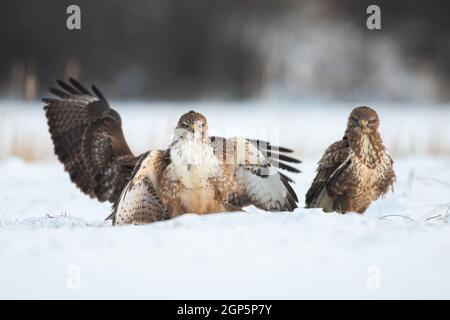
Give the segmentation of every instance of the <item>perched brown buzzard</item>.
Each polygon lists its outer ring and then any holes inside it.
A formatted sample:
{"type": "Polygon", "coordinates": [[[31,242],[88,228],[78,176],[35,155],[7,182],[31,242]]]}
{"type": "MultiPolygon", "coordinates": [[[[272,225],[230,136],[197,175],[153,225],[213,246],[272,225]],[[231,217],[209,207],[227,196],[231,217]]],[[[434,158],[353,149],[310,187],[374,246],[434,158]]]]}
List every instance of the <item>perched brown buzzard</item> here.
{"type": "Polygon", "coordinates": [[[276,169],[276,167],[293,172],[300,172],[290,164],[301,162],[285,154],[293,151],[289,149],[272,146],[266,142],[235,137],[230,139],[208,136],[208,127],[206,117],[192,110],[181,117],[175,129],[172,142],[167,150],[153,150],[138,156],[133,155],[124,138],[119,114],[111,108],[101,92],[94,85],[91,92],[74,79],[70,79],[70,84],[58,80],[59,88],[50,88],[50,92],[61,99],[43,99],[50,132],[56,155],[63,164],[71,179],[83,192],[102,201],[114,202],[112,217],[115,224],[144,223],[167,219],[187,212],[200,214],[238,210],[250,204],[268,211],[293,211],[297,206],[298,199],[290,184],[292,180],[276,169]]]}
{"type": "Polygon", "coordinates": [[[396,178],[393,168],[393,161],[387,153],[378,130],[379,124],[379,117],[373,109],[365,106],[355,108],[350,115],[343,139],[332,144],[325,152],[318,164],[317,174],[306,196],[306,208],[321,208],[326,212],[336,211],[341,213],[352,212],[364,213],[371,203],[388,192],[392,187],[396,178]]]}

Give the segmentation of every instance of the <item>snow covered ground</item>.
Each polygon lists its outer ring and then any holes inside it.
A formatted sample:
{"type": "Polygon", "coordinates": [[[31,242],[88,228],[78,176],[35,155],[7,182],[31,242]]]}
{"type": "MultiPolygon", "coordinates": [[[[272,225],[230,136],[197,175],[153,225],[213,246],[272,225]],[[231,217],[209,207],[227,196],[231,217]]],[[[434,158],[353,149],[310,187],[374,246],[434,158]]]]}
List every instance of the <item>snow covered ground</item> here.
{"type": "MultiPolygon", "coordinates": [[[[383,137],[394,155],[398,179],[394,193],[372,205],[365,215],[338,215],[300,208],[293,213],[265,213],[249,207],[249,213],[235,213],[201,216],[190,214],[169,221],[143,226],[111,227],[110,222],[103,221],[110,211],[110,204],[101,204],[81,194],[69,180],[61,165],[53,159],[41,109],[36,104],[16,109],[4,102],[0,112],[3,131],[0,142],[4,158],[0,163],[0,298],[330,298],[450,298],[450,228],[448,221],[450,202],[450,128],[444,123],[450,123],[450,109],[406,109],[384,106],[380,107],[383,137]],[[38,152],[39,161],[29,162],[8,155],[9,148],[18,141],[15,133],[20,128],[22,141],[32,142],[38,152]]],[[[288,106],[266,109],[256,105],[242,110],[235,104],[210,109],[200,104],[198,109],[210,117],[211,133],[255,135],[261,131],[273,140],[278,136],[281,144],[296,148],[303,161],[300,167],[304,173],[294,176],[297,183],[295,187],[303,206],[304,195],[314,176],[315,164],[326,146],[343,134],[347,114],[353,106],[347,106],[293,109],[288,106]],[[245,126],[243,120],[249,120],[251,128],[245,126]],[[287,110],[294,116],[283,116],[287,110]]],[[[187,109],[183,106],[146,108],[135,106],[127,111],[121,110],[127,137],[136,153],[150,147],[164,147],[179,114],[187,109]],[[140,132],[145,132],[146,139],[139,139],[140,132]]]]}

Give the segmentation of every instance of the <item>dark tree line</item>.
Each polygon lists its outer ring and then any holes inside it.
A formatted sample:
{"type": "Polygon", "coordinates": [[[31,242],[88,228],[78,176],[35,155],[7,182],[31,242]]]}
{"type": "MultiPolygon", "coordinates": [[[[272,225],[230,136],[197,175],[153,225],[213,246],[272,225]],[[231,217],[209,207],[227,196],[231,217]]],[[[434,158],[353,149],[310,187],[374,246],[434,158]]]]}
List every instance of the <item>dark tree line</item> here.
{"type": "MultiPolygon", "coordinates": [[[[248,40],[256,28],[256,34],[264,34],[267,22],[281,21],[293,10],[301,10],[305,6],[319,2],[326,19],[364,25],[365,9],[372,2],[359,0],[341,1],[332,0],[314,1],[274,0],[135,0],[128,1],[112,0],[105,1],[69,0],[1,0],[0,5],[0,94],[16,96],[33,96],[43,94],[47,86],[56,78],[68,76],[80,77],[84,81],[97,83],[115,97],[130,98],[180,99],[218,97],[223,99],[246,98],[259,94],[267,81],[262,75],[265,61],[259,49],[248,40]],[[69,31],[66,27],[66,7],[74,3],[81,7],[82,29],[78,31],[69,31]]],[[[429,61],[437,72],[443,88],[450,82],[450,33],[449,10],[444,7],[445,1],[406,1],[377,1],[382,8],[383,29],[380,34],[391,37],[400,43],[408,64],[412,65],[423,60],[429,61]]],[[[441,97],[448,98],[448,92],[444,90],[441,97]]]]}

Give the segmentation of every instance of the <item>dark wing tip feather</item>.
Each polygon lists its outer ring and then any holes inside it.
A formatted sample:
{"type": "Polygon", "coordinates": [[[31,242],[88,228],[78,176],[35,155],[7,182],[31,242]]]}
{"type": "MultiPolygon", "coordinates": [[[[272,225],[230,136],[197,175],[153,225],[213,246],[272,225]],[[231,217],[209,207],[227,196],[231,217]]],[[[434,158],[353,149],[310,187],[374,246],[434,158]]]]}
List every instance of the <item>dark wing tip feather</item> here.
{"type": "Polygon", "coordinates": [[[116,209],[114,207],[112,211],[104,220],[104,221],[113,220],[114,218],[116,213],[116,209]]]}
{"type": "Polygon", "coordinates": [[[269,145],[271,150],[276,150],[280,152],[287,153],[292,153],[295,151],[293,150],[288,148],[277,146],[273,146],[269,145]]]}
{"type": "Polygon", "coordinates": [[[283,185],[284,185],[288,192],[293,198],[296,201],[294,202],[299,202],[298,197],[296,193],[292,187],[287,180],[286,180],[282,178],[283,185]]]}
{"type": "Polygon", "coordinates": [[[291,149],[283,147],[270,145],[272,144],[271,143],[267,141],[256,139],[246,139],[252,143],[257,145],[259,149],[267,150],[270,151],[272,150],[285,153],[291,153],[295,152],[291,149]]]}
{"type": "Polygon", "coordinates": [[[70,83],[78,90],[82,93],[87,95],[91,95],[92,97],[92,93],[87,89],[79,82],[77,80],[73,78],[69,78],[70,83]]]}
{"type": "Polygon", "coordinates": [[[107,100],[106,99],[100,90],[94,85],[93,84],[92,89],[95,95],[99,98],[103,100],[107,100]]]}
{"type": "Polygon", "coordinates": [[[295,181],[283,173],[278,171],[278,174],[284,179],[290,183],[296,184],[295,183],[295,181]]]}
{"type": "Polygon", "coordinates": [[[78,95],[81,93],[73,87],[68,84],[65,82],[61,80],[57,79],[56,81],[59,86],[63,89],[69,93],[73,95],[78,95]]]}
{"type": "Polygon", "coordinates": [[[290,205],[290,210],[288,211],[292,211],[291,212],[295,210],[297,208],[298,208],[297,202],[290,196],[288,196],[288,201],[290,205]]]}
{"type": "Polygon", "coordinates": [[[300,173],[302,172],[298,169],[294,167],[289,165],[282,162],[278,162],[274,160],[270,160],[271,164],[280,169],[286,170],[286,171],[294,173],[300,173]]]}
{"type": "Polygon", "coordinates": [[[270,163],[279,168],[295,173],[300,173],[300,170],[284,162],[298,164],[302,163],[302,161],[298,159],[281,153],[293,153],[293,149],[283,148],[285,147],[272,146],[269,142],[257,139],[246,139],[250,142],[257,147],[259,151],[263,153],[263,155],[269,159],[270,163]]]}
{"type": "Polygon", "coordinates": [[[298,197],[296,193],[292,187],[289,182],[285,177],[286,176],[281,176],[281,178],[280,179],[286,189],[287,193],[286,198],[288,201],[289,202],[291,211],[292,211],[299,206],[297,206],[298,201],[298,197]]]}
{"type": "Polygon", "coordinates": [[[303,162],[302,161],[298,159],[288,156],[281,154],[273,154],[272,157],[278,157],[279,160],[282,161],[293,163],[299,164],[303,162]]]}
{"type": "Polygon", "coordinates": [[[70,95],[64,91],[58,88],[53,87],[49,87],[49,91],[54,95],[62,99],[70,98],[70,95]]]}

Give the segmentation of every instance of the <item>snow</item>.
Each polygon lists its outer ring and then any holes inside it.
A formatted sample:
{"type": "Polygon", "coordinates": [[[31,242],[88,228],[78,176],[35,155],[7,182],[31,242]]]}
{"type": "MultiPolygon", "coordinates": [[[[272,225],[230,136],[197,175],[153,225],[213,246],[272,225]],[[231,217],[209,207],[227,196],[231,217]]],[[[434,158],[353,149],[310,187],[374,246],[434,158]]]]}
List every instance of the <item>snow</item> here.
{"type": "MultiPolygon", "coordinates": [[[[351,214],[341,215],[300,208],[293,213],[267,213],[248,207],[248,213],[228,213],[203,216],[188,214],[172,220],[144,226],[112,227],[109,221],[103,221],[110,211],[109,203],[100,203],[82,194],[70,181],[62,166],[50,155],[51,149],[39,107],[32,105],[7,113],[7,105],[0,114],[10,120],[25,114],[33,119],[26,128],[40,148],[42,159],[31,163],[8,155],[0,163],[0,298],[169,298],[182,299],[247,298],[251,299],[312,298],[450,298],[450,228],[448,222],[450,203],[450,157],[447,151],[450,134],[448,127],[435,125],[450,120],[449,109],[413,109],[405,115],[397,108],[381,107],[382,131],[386,144],[393,152],[398,179],[394,193],[374,203],[364,215],[351,214]],[[437,152],[428,151],[427,143],[438,131],[443,138],[437,152]],[[416,126],[419,119],[425,120],[422,126],[416,126]],[[415,138],[418,147],[411,148],[415,138]]],[[[282,143],[297,148],[303,162],[300,166],[303,172],[294,176],[301,207],[306,192],[314,176],[315,165],[327,144],[342,135],[346,116],[339,113],[352,109],[341,106],[335,111],[325,108],[309,109],[297,126],[292,118],[281,119],[275,107],[254,115],[254,106],[240,110],[237,105],[230,105],[227,111],[200,107],[210,118],[210,127],[227,136],[226,123],[231,123],[233,112],[239,112],[241,119],[250,119],[256,131],[260,127],[277,129],[282,143]],[[318,129],[325,124],[332,125],[318,135],[318,129]],[[269,128],[266,118],[266,111],[273,120],[269,128]]],[[[171,109],[162,107],[143,109],[144,116],[139,116],[139,106],[134,106],[128,111],[121,111],[127,137],[134,150],[145,151],[145,145],[163,147],[179,113],[187,109],[176,105],[171,109]],[[138,140],[139,129],[148,132],[148,139],[138,140]]]]}

